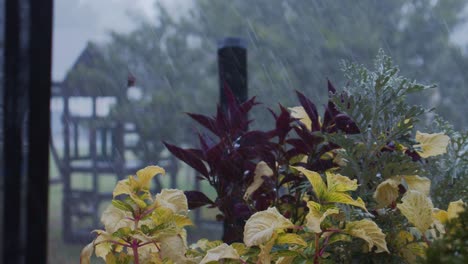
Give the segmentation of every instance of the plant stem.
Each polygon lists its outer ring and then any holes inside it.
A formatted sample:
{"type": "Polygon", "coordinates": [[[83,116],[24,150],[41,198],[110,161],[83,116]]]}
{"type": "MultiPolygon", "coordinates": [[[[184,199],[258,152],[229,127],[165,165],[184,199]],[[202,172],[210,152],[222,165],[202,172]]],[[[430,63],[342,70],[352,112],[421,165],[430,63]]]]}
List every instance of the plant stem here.
{"type": "Polygon", "coordinates": [[[422,236],[422,237],[425,243],[429,246],[431,246],[431,243],[423,233],[422,236]]]}
{"type": "Polygon", "coordinates": [[[316,233],[315,234],[315,251],[314,260],[314,264],[319,264],[319,256],[320,252],[319,245],[320,234],[316,233]]]}
{"type": "Polygon", "coordinates": [[[134,240],[132,244],[132,248],[134,257],[134,264],[139,264],[139,262],[138,247],[137,240],[134,240]]]}

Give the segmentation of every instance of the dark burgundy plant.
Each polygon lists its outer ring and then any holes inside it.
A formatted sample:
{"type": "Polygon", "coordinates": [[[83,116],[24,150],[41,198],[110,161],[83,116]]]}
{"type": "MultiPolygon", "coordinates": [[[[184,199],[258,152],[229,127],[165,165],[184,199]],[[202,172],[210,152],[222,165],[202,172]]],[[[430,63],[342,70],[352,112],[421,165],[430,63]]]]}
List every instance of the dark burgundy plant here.
{"type": "MultiPolygon", "coordinates": [[[[313,123],[311,131],[291,116],[288,110],[280,105],[280,110],[278,114],[270,110],[275,122],[275,126],[272,130],[265,132],[257,130],[248,131],[249,120],[248,113],[257,103],[254,97],[243,103],[238,102],[230,89],[226,88],[225,92],[227,103],[225,110],[218,106],[216,115],[212,117],[198,114],[188,113],[189,116],[211,132],[211,136],[204,133],[198,133],[199,149],[184,149],[168,143],[164,143],[170,152],[193,168],[198,172],[200,180],[206,180],[216,190],[217,198],[213,201],[200,191],[186,191],[190,210],[203,206],[216,207],[223,213],[217,216],[217,220],[223,220],[224,224],[223,240],[228,243],[242,241],[244,222],[256,211],[264,210],[271,206],[276,206],[294,221],[300,221],[306,211],[306,206],[299,192],[293,191],[304,182],[304,178],[291,172],[289,165],[300,164],[310,169],[321,172],[330,168],[337,166],[332,159],[322,159],[324,154],[340,147],[335,144],[325,141],[324,134],[340,131],[347,133],[357,133],[358,129],[351,119],[337,110],[333,103],[329,102],[325,110],[324,123],[320,124],[317,110],[314,104],[301,93],[297,92],[300,103],[313,123]],[[264,182],[252,195],[246,202],[243,197],[246,189],[253,181],[255,168],[259,161],[265,161],[273,171],[273,177],[263,177],[264,182]],[[297,157],[307,156],[307,162],[297,161],[297,157]]],[[[329,83],[329,92],[335,93],[333,86],[329,83]]]]}

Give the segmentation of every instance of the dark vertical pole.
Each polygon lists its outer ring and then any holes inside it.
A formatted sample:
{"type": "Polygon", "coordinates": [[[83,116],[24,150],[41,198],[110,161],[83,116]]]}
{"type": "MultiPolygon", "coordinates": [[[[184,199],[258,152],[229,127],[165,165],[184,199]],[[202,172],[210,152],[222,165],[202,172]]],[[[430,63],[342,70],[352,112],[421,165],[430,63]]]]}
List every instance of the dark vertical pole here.
{"type": "Polygon", "coordinates": [[[23,142],[22,138],[23,130],[24,104],[21,103],[24,98],[25,88],[22,84],[20,71],[22,65],[20,43],[20,5],[19,1],[6,1],[6,6],[4,15],[6,16],[5,31],[4,66],[4,155],[3,153],[5,167],[3,168],[4,182],[4,196],[3,203],[4,218],[2,232],[4,246],[2,263],[20,263],[22,252],[24,246],[20,231],[21,227],[20,222],[21,217],[20,213],[21,205],[21,180],[23,173],[22,165],[23,161],[23,142]]]}
{"type": "Polygon", "coordinates": [[[220,85],[220,102],[223,109],[225,109],[227,103],[224,94],[224,88],[229,87],[239,102],[241,103],[246,101],[248,96],[247,77],[247,48],[246,41],[241,38],[236,38],[230,37],[220,40],[218,43],[218,49],[217,53],[218,57],[219,79],[220,85]]]}
{"type": "Polygon", "coordinates": [[[93,226],[99,226],[99,220],[98,209],[100,200],[99,197],[99,187],[97,161],[97,136],[96,138],[97,127],[96,123],[97,119],[97,98],[93,96],[92,101],[92,115],[91,120],[89,142],[90,140],[90,153],[91,163],[92,185],[92,191],[95,198],[93,200],[94,215],[93,216],[93,226]]]}
{"type": "Polygon", "coordinates": [[[62,163],[63,167],[62,175],[63,179],[63,188],[62,211],[62,232],[63,240],[67,242],[71,241],[72,236],[71,215],[71,183],[70,144],[71,139],[70,136],[70,125],[69,94],[69,90],[67,86],[62,86],[63,96],[63,114],[62,118],[63,128],[63,142],[64,146],[63,161],[62,163]]]}
{"type": "Polygon", "coordinates": [[[4,219],[2,231],[4,246],[2,263],[47,263],[47,251],[48,183],[50,111],[51,67],[52,13],[52,0],[37,1],[33,0],[6,0],[5,64],[4,70],[5,74],[4,120],[5,142],[4,151],[5,167],[3,168],[5,177],[4,206],[4,219]]]}
{"type": "Polygon", "coordinates": [[[28,144],[29,148],[28,159],[27,192],[27,217],[26,224],[27,228],[26,243],[26,263],[45,263],[47,259],[48,223],[49,153],[50,119],[51,77],[52,33],[53,0],[46,0],[40,1],[34,0],[30,0],[30,33],[29,60],[30,70],[29,93],[29,123],[28,144]]]}
{"type": "Polygon", "coordinates": [[[72,123],[73,125],[73,136],[74,154],[74,158],[79,158],[79,145],[78,147],[79,141],[79,130],[78,121],[76,120],[72,123]]]}
{"type": "MultiPolygon", "coordinates": [[[[218,63],[219,71],[220,93],[220,103],[223,110],[226,111],[227,99],[225,95],[225,89],[229,87],[239,103],[242,103],[246,101],[248,96],[247,79],[247,54],[246,41],[240,38],[230,38],[226,38],[218,42],[218,63]]],[[[242,241],[243,228],[244,225],[243,220],[236,217],[230,217],[224,211],[225,217],[223,224],[223,235],[222,240],[227,243],[240,242],[242,241]]],[[[234,212],[234,208],[237,200],[242,201],[242,197],[230,197],[232,202],[227,202],[227,207],[226,211],[234,212]]],[[[231,186],[234,188],[238,188],[238,186],[231,186]]]]}

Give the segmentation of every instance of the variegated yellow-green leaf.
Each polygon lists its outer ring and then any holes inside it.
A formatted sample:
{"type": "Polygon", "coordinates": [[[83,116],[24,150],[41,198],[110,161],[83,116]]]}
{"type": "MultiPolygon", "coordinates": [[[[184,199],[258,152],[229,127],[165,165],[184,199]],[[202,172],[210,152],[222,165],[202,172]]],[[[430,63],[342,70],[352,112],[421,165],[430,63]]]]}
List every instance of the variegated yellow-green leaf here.
{"type": "Polygon", "coordinates": [[[139,191],[143,191],[148,192],[150,185],[151,180],[155,175],[160,174],[165,174],[165,170],[158,166],[149,166],[143,169],[142,169],[137,172],[137,177],[131,176],[126,179],[119,181],[114,189],[113,194],[114,199],[117,195],[125,194],[130,195],[133,200],[141,207],[145,207],[147,205],[141,203],[142,200],[138,198],[137,193],[139,191]]]}
{"type": "Polygon", "coordinates": [[[397,200],[399,193],[398,185],[405,183],[408,190],[418,191],[428,196],[430,191],[431,181],[425,177],[421,177],[417,175],[404,175],[402,176],[395,176],[388,179],[378,185],[373,197],[379,203],[379,207],[385,207],[391,204],[397,200]]]}
{"type": "Polygon", "coordinates": [[[80,264],[90,264],[90,259],[93,253],[94,249],[94,243],[92,242],[83,248],[80,254],[80,264]]]}
{"type": "Polygon", "coordinates": [[[144,189],[149,189],[150,187],[151,179],[158,174],[159,174],[165,175],[165,170],[162,168],[158,166],[148,166],[143,169],[137,171],[138,182],[139,188],[144,189]]]}
{"type": "Polygon", "coordinates": [[[441,223],[446,223],[448,219],[448,215],[447,211],[441,210],[437,208],[434,208],[432,212],[433,214],[433,218],[437,221],[441,223]]]}
{"type": "MultiPolygon", "coordinates": [[[[158,248],[154,245],[156,244],[151,243],[140,247],[138,249],[138,254],[140,263],[153,263],[153,261],[157,256],[158,258],[158,248]]],[[[129,251],[131,256],[132,254],[133,256],[133,251],[129,251]]]]}
{"type": "Polygon", "coordinates": [[[355,191],[358,187],[357,180],[352,180],[347,177],[327,171],[326,172],[327,182],[328,188],[328,192],[338,192],[355,191]]]}
{"type": "Polygon", "coordinates": [[[283,233],[279,234],[277,239],[276,242],[278,244],[293,244],[303,246],[307,246],[307,244],[301,236],[297,234],[291,233],[283,233]]]}
{"type": "Polygon", "coordinates": [[[381,183],[377,186],[376,190],[373,195],[373,198],[378,202],[379,208],[385,207],[391,204],[396,201],[399,195],[398,186],[400,182],[392,178],[390,178],[381,183]]]}
{"type": "Polygon", "coordinates": [[[458,214],[464,211],[464,203],[461,199],[459,200],[454,202],[450,202],[449,206],[448,207],[447,214],[448,220],[450,220],[458,217],[458,214]]]}
{"type": "Polygon", "coordinates": [[[423,242],[414,242],[406,245],[399,250],[399,254],[408,262],[406,263],[416,263],[417,259],[420,258],[425,258],[425,254],[427,246],[427,244],[423,242]]]}
{"type": "Polygon", "coordinates": [[[105,260],[107,255],[111,252],[112,248],[112,243],[109,241],[115,241],[119,239],[117,238],[113,238],[111,234],[105,232],[101,232],[98,236],[94,242],[95,248],[95,255],[105,260]]]}
{"type": "Polygon", "coordinates": [[[188,212],[188,204],[187,199],[183,191],[176,189],[164,189],[160,192],[162,193],[157,194],[155,199],[155,203],[157,207],[165,207],[171,209],[174,213],[181,214],[187,214],[188,212]]]}
{"type": "Polygon", "coordinates": [[[204,258],[201,260],[200,264],[204,264],[215,261],[218,261],[222,259],[240,259],[240,257],[238,253],[233,247],[228,245],[225,243],[222,244],[212,249],[208,250],[204,258]]]}
{"type": "Polygon", "coordinates": [[[402,177],[406,183],[409,189],[409,190],[413,190],[418,191],[426,195],[427,196],[429,196],[430,192],[431,183],[430,179],[426,178],[427,177],[422,177],[415,175],[412,175],[408,176],[402,176],[402,177]]]}
{"type": "Polygon", "coordinates": [[[262,244],[270,240],[275,232],[275,230],[288,228],[294,226],[291,221],[287,219],[279,213],[275,207],[271,207],[264,211],[257,212],[250,217],[247,221],[244,228],[244,243],[249,247],[262,244]]]}
{"type": "Polygon", "coordinates": [[[256,166],[256,167],[254,175],[254,179],[252,183],[247,189],[244,195],[244,200],[246,200],[262,185],[264,181],[263,176],[269,177],[273,176],[273,172],[266,162],[262,161],[260,161],[256,166]]]}
{"type": "Polygon", "coordinates": [[[448,144],[450,140],[448,136],[442,133],[438,133],[432,134],[424,133],[417,131],[415,140],[421,144],[419,144],[413,147],[421,149],[417,151],[419,155],[423,158],[440,155],[446,153],[448,144]]]}
{"type": "Polygon", "coordinates": [[[244,245],[246,244],[240,243],[232,243],[231,246],[237,251],[239,255],[241,255],[245,254],[248,250],[246,246],[244,245]]]}
{"type": "Polygon", "coordinates": [[[447,211],[441,210],[437,208],[434,208],[432,212],[433,212],[433,215],[434,219],[435,219],[441,223],[446,223],[447,221],[452,219],[458,217],[458,214],[464,210],[464,203],[460,198],[460,200],[453,202],[450,203],[447,211]]]}
{"type": "Polygon", "coordinates": [[[304,174],[311,184],[314,192],[318,199],[322,199],[324,195],[327,191],[327,187],[324,182],[320,174],[316,172],[308,170],[302,167],[291,167],[293,168],[304,174]]]}
{"type": "Polygon", "coordinates": [[[124,179],[119,181],[113,191],[113,198],[114,198],[119,195],[124,194],[130,195],[133,191],[132,187],[130,186],[129,181],[128,179],[124,179]]]}
{"type": "Polygon", "coordinates": [[[337,208],[332,208],[326,209],[324,212],[321,205],[315,202],[311,201],[310,201],[306,203],[309,209],[309,212],[306,217],[306,226],[311,230],[316,233],[318,233],[322,232],[321,228],[320,226],[322,222],[328,215],[337,214],[340,212],[337,208]]]}
{"type": "Polygon", "coordinates": [[[166,223],[167,223],[173,220],[174,213],[173,212],[170,208],[164,207],[159,207],[155,209],[152,214],[151,217],[153,221],[156,226],[159,225],[166,223]]]}
{"type": "Polygon", "coordinates": [[[324,182],[321,177],[319,173],[312,171],[306,169],[302,167],[292,167],[305,175],[311,184],[314,192],[316,196],[320,203],[324,202],[333,203],[340,203],[347,204],[359,207],[367,211],[365,204],[361,198],[355,200],[346,192],[355,190],[358,186],[356,180],[351,180],[347,177],[337,174],[330,172],[326,172],[327,176],[327,181],[328,187],[324,182]]]}
{"type": "Polygon", "coordinates": [[[280,257],[275,263],[276,264],[292,264],[294,260],[295,256],[282,256],[284,257],[280,257]]]}
{"type": "Polygon", "coordinates": [[[160,240],[160,252],[162,259],[167,258],[171,260],[175,263],[186,263],[188,260],[186,256],[185,257],[186,249],[185,244],[182,237],[178,235],[173,236],[165,237],[164,238],[160,240]]]}
{"type": "Polygon", "coordinates": [[[223,242],[219,240],[211,241],[210,241],[207,239],[201,239],[197,241],[196,245],[201,249],[204,251],[206,251],[210,249],[214,248],[222,244],[223,242]]]}
{"type": "Polygon", "coordinates": [[[291,117],[298,119],[303,124],[304,124],[309,131],[312,129],[312,122],[310,118],[302,106],[295,106],[297,107],[292,107],[288,108],[291,112],[291,117]]]}
{"type": "Polygon", "coordinates": [[[180,215],[176,214],[175,216],[174,214],[174,221],[177,226],[177,227],[182,228],[186,226],[192,226],[193,224],[190,218],[186,217],[188,216],[180,215]]]}
{"type": "Polygon", "coordinates": [[[328,202],[333,202],[338,203],[347,204],[362,208],[366,211],[367,211],[367,209],[365,205],[365,203],[359,196],[355,201],[349,194],[345,193],[335,192],[329,192],[331,193],[327,193],[324,200],[328,202]]]}
{"type": "Polygon", "coordinates": [[[408,220],[411,223],[422,233],[423,233],[431,226],[434,221],[432,215],[433,205],[430,199],[424,194],[420,192],[411,190],[406,192],[405,196],[402,199],[402,203],[398,204],[397,207],[401,212],[408,220]]]}
{"type": "Polygon", "coordinates": [[[256,263],[265,264],[271,264],[271,257],[270,253],[275,243],[276,237],[277,237],[277,233],[275,231],[273,235],[267,242],[265,245],[261,244],[259,245],[260,249],[260,254],[259,252],[258,258],[259,262],[256,263]]]}
{"type": "Polygon", "coordinates": [[[376,247],[376,253],[385,252],[389,253],[385,239],[385,235],[375,222],[367,219],[351,222],[347,224],[345,232],[350,235],[356,237],[360,238],[366,241],[369,247],[368,247],[370,252],[375,245],[376,247]]]}
{"type": "Polygon", "coordinates": [[[107,232],[111,234],[123,227],[133,227],[133,221],[129,219],[133,216],[128,212],[120,210],[111,204],[107,207],[107,208],[103,213],[101,217],[101,221],[104,225],[107,232]]]}

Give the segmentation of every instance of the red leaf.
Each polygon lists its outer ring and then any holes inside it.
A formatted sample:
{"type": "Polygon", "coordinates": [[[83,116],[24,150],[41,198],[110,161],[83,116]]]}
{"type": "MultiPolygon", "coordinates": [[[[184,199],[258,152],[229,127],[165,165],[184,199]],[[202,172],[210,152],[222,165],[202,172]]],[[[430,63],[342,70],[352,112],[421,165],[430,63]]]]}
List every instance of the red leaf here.
{"type": "Polygon", "coordinates": [[[201,174],[207,178],[209,177],[209,174],[207,169],[202,160],[197,157],[193,150],[189,150],[183,149],[173,145],[163,142],[167,149],[175,156],[186,163],[197,171],[201,174]]]}
{"type": "Polygon", "coordinates": [[[216,119],[215,121],[214,119],[203,115],[191,113],[187,113],[190,117],[209,130],[214,133],[214,134],[219,136],[219,130],[216,123],[216,119]]]}
{"type": "Polygon", "coordinates": [[[306,97],[300,92],[296,91],[299,100],[305,111],[311,120],[312,122],[312,131],[316,131],[320,130],[320,124],[317,110],[315,105],[306,97]]]}
{"type": "Polygon", "coordinates": [[[212,205],[215,203],[210,199],[203,193],[199,191],[185,191],[184,193],[187,198],[188,202],[189,209],[193,209],[206,205],[212,205]]]}

